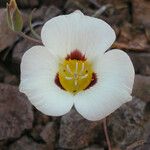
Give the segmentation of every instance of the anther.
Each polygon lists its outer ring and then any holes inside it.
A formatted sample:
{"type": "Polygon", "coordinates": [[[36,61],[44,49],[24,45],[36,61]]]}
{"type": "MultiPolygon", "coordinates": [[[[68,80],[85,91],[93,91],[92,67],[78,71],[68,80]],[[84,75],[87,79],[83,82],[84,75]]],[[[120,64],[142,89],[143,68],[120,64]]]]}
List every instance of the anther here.
{"type": "Polygon", "coordinates": [[[68,64],[66,66],[67,71],[71,74],[72,74],[72,73],[68,64]]]}
{"type": "Polygon", "coordinates": [[[86,75],[80,77],[80,79],[84,79],[88,77],[88,74],[84,74],[86,75]]]}
{"type": "Polygon", "coordinates": [[[76,81],[75,79],[74,84],[76,87],[78,83],[77,84],[77,80],[76,81]]]}
{"type": "Polygon", "coordinates": [[[84,70],[84,65],[85,67],[84,63],[82,63],[82,67],[80,72],[81,74],[84,70]]]}
{"type": "Polygon", "coordinates": [[[65,76],[65,79],[68,80],[72,80],[73,78],[74,77],[69,77],[65,76]]]}
{"type": "Polygon", "coordinates": [[[78,69],[78,62],[76,62],[75,74],[76,73],[77,75],[78,69]]]}

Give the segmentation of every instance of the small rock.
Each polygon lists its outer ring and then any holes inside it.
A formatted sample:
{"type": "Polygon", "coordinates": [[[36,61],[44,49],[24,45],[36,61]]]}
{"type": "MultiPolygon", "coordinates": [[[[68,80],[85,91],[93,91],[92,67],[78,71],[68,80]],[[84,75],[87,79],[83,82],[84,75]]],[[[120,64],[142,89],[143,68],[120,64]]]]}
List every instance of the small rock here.
{"type": "Polygon", "coordinates": [[[11,74],[10,71],[9,72],[7,68],[4,64],[0,63],[0,82],[5,82],[3,83],[14,85],[18,85],[19,83],[19,81],[17,77],[16,76],[16,75],[11,74]]]}
{"type": "Polygon", "coordinates": [[[34,126],[31,131],[30,134],[31,137],[36,141],[43,141],[41,137],[40,138],[40,133],[41,133],[44,127],[43,125],[39,124],[35,126],[34,126]]]}
{"type": "Polygon", "coordinates": [[[6,17],[6,9],[0,9],[0,52],[6,49],[7,48],[12,46],[17,39],[17,35],[12,31],[10,30],[7,24],[6,17]]]}
{"type": "Polygon", "coordinates": [[[23,40],[17,43],[13,51],[12,55],[13,63],[17,65],[19,65],[21,63],[21,59],[24,53],[30,48],[35,45],[36,45],[36,44],[32,42],[27,40],[28,39],[23,39],[23,40]]]}
{"type": "Polygon", "coordinates": [[[58,8],[62,8],[64,5],[66,1],[67,0],[56,0],[58,1],[54,0],[45,0],[40,2],[43,3],[41,4],[48,6],[54,5],[58,7],[58,8]]]}
{"type": "Polygon", "coordinates": [[[27,0],[23,0],[19,1],[21,0],[16,0],[19,7],[20,8],[25,8],[29,7],[30,8],[34,8],[38,6],[39,5],[39,1],[37,0],[33,0],[31,1],[27,0]]]}
{"type": "Polygon", "coordinates": [[[104,11],[98,16],[96,17],[103,19],[107,22],[112,25],[117,25],[117,26],[121,24],[122,24],[130,19],[129,16],[130,16],[129,13],[128,6],[126,2],[127,1],[119,0],[96,0],[96,1],[99,5],[100,7],[98,8],[102,10],[103,7],[104,11]]]}
{"type": "Polygon", "coordinates": [[[31,105],[25,96],[19,92],[17,87],[9,85],[4,84],[0,84],[0,124],[0,140],[6,140],[12,138],[18,138],[22,133],[25,129],[29,129],[32,128],[33,116],[32,108],[31,105]]]}
{"type": "Polygon", "coordinates": [[[6,150],[7,150],[5,146],[6,144],[6,142],[4,141],[0,141],[0,150],[6,150]],[[6,149],[4,149],[4,148],[5,148],[6,149]]]}
{"type": "Polygon", "coordinates": [[[150,46],[147,39],[145,35],[145,33],[137,28],[133,28],[132,24],[128,23],[124,23],[119,29],[119,34],[117,38],[117,41],[114,43],[118,45],[117,46],[116,48],[118,48],[126,50],[130,50],[134,51],[145,52],[145,51],[149,52],[150,48],[150,46]]]}
{"type": "Polygon", "coordinates": [[[30,133],[33,139],[37,141],[42,140],[41,136],[40,135],[42,131],[43,131],[45,127],[48,123],[49,122],[51,121],[51,117],[48,116],[43,114],[39,111],[35,109],[34,110],[34,126],[31,131],[31,133],[30,133]]]}
{"type": "Polygon", "coordinates": [[[144,75],[150,75],[150,53],[129,53],[131,52],[128,53],[133,63],[136,73],[144,75]]]}
{"type": "Polygon", "coordinates": [[[149,133],[150,129],[150,122],[149,122],[147,131],[145,131],[145,134],[148,134],[148,136],[146,136],[144,141],[143,144],[139,144],[139,146],[137,143],[137,147],[136,145],[135,149],[132,150],[150,150],[150,131],[149,133]]]}
{"type": "Polygon", "coordinates": [[[141,99],[142,100],[144,100],[146,102],[150,102],[150,76],[147,76],[137,75],[136,74],[135,79],[133,90],[133,95],[141,99]]]}
{"type": "Polygon", "coordinates": [[[59,143],[60,148],[72,149],[76,149],[83,148],[87,146],[88,146],[88,144],[93,142],[94,140],[98,135],[101,128],[101,121],[93,122],[91,122],[85,119],[78,113],[73,109],[67,114],[65,115],[61,118],[60,134],[59,143]]]}
{"type": "Polygon", "coordinates": [[[84,149],[82,150],[104,150],[104,148],[102,148],[96,145],[93,145],[84,149]]]}
{"type": "MultiPolygon", "coordinates": [[[[32,15],[32,23],[35,24],[31,26],[33,26],[38,25],[36,26],[40,25],[39,26],[44,24],[45,22],[54,17],[60,14],[61,14],[61,10],[55,6],[53,5],[49,6],[50,7],[46,6],[43,6],[37,9],[36,10],[32,15]]],[[[24,26],[28,28],[29,26],[29,15],[31,12],[31,10],[23,10],[23,16],[24,22],[24,26]]]]}
{"type": "Polygon", "coordinates": [[[140,25],[141,27],[141,25],[145,27],[150,27],[150,14],[149,16],[150,12],[150,1],[146,0],[132,0],[131,3],[132,1],[133,9],[133,14],[132,12],[133,16],[133,21],[135,25],[140,25]]]}
{"type": "Polygon", "coordinates": [[[0,72],[0,82],[3,82],[4,80],[4,74],[0,72]]]}
{"type": "Polygon", "coordinates": [[[18,78],[14,75],[7,75],[4,79],[4,83],[14,85],[18,85],[19,83],[19,82],[18,78]]]}
{"type": "Polygon", "coordinates": [[[49,122],[47,125],[39,124],[34,127],[33,128],[31,132],[30,133],[32,138],[39,143],[39,142],[46,143],[46,145],[50,146],[52,148],[49,150],[53,150],[55,143],[55,133],[54,124],[53,122],[49,122]]]}
{"type": "Polygon", "coordinates": [[[77,1],[71,0],[67,0],[64,7],[67,14],[74,12],[76,10],[81,10],[84,14],[93,15],[94,11],[93,10],[89,8],[89,1],[81,0],[75,0],[77,1]]]}
{"type": "Polygon", "coordinates": [[[29,138],[26,136],[23,137],[15,142],[16,143],[12,143],[9,147],[8,150],[53,150],[53,148],[49,145],[44,144],[40,144],[35,142],[30,138],[29,138]]]}
{"type": "Polygon", "coordinates": [[[36,109],[34,109],[34,115],[35,121],[35,125],[40,125],[38,124],[43,125],[44,125],[44,126],[49,122],[52,120],[50,116],[45,115],[36,109]]]}
{"type": "Polygon", "coordinates": [[[61,11],[61,10],[56,7],[57,6],[52,5],[51,6],[47,8],[45,13],[44,14],[43,19],[44,17],[44,22],[45,22],[54,17],[60,15],[61,11]]]}
{"type": "Polygon", "coordinates": [[[0,63],[0,82],[3,82],[6,74],[8,74],[8,73],[3,65],[0,63]]]}
{"type": "Polygon", "coordinates": [[[44,125],[44,126],[53,119],[51,117],[46,115],[42,113],[36,109],[34,109],[34,116],[35,120],[34,124],[36,125],[40,125],[38,124],[43,125],[44,125]]]}
{"type": "Polygon", "coordinates": [[[55,141],[55,136],[56,138],[55,131],[55,124],[53,122],[49,122],[45,127],[41,133],[42,134],[40,134],[42,138],[46,143],[53,142],[55,141]]]}
{"type": "MultiPolygon", "coordinates": [[[[138,141],[140,141],[144,140],[147,123],[150,121],[150,117],[146,117],[145,112],[146,103],[145,103],[139,99],[135,98],[134,97],[132,101],[125,104],[113,113],[110,116],[108,120],[108,124],[110,131],[109,133],[111,133],[111,140],[114,144],[115,146],[117,145],[121,150],[125,150],[132,144],[138,141]]],[[[150,115],[149,113],[148,115],[150,115]]]]}

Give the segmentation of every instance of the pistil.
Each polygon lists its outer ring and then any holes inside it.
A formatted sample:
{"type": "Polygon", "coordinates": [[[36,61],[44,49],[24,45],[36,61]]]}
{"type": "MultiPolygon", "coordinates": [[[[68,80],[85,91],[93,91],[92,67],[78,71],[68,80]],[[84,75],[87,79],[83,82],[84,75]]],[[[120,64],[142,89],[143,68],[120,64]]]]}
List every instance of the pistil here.
{"type": "Polygon", "coordinates": [[[92,79],[93,70],[92,69],[92,64],[86,60],[74,60],[68,59],[70,60],[65,60],[59,64],[59,70],[58,74],[59,80],[62,86],[65,90],[70,92],[74,94],[75,94],[87,88],[90,83],[91,83],[92,79]]]}
{"type": "Polygon", "coordinates": [[[74,95],[81,91],[86,90],[93,86],[97,82],[97,78],[96,74],[93,69],[92,63],[78,50],[77,49],[68,54],[66,58],[59,63],[58,73],[56,74],[55,81],[56,85],[60,87],[60,88],[73,94],[74,95]]]}

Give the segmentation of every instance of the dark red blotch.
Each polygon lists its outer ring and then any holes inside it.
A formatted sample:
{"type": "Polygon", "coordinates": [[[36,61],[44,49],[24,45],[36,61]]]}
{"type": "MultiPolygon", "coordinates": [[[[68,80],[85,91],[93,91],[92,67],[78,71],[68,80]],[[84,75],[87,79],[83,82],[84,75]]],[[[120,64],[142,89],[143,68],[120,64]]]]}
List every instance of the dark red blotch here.
{"type": "Polygon", "coordinates": [[[97,80],[97,78],[96,73],[93,73],[92,75],[92,79],[90,83],[84,90],[88,89],[94,85],[96,84],[97,80]]]}
{"type": "Polygon", "coordinates": [[[83,55],[80,51],[76,49],[77,50],[72,51],[70,54],[69,53],[65,59],[67,60],[71,59],[72,60],[80,60],[85,61],[86,59],[85,55],[83,55]]]}
{"type": "Polygon", "coordinates": [[[62,86],[59,79],[59,74],[57,73],[55,77],[55,84],[62,89],[65,90],[62,86]]]}

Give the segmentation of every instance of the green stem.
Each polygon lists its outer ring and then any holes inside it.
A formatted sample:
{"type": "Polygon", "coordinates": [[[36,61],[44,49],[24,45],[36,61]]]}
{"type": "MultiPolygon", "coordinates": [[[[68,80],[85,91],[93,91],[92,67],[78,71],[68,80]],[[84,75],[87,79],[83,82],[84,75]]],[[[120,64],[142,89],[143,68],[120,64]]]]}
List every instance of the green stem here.
{"type": "Polygon", "coordinates": [[[33,9],[30,15],[29,16],[29,25],[31,32],[33,35],[34,37],[35,35],[35,39],[36,37],[39,41],[41,38],[40,37],[35,31],[32,26],[32,16],[34,12],[36,9],[33,9]]]}

